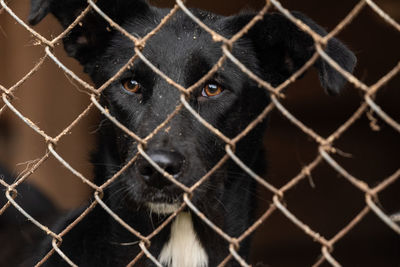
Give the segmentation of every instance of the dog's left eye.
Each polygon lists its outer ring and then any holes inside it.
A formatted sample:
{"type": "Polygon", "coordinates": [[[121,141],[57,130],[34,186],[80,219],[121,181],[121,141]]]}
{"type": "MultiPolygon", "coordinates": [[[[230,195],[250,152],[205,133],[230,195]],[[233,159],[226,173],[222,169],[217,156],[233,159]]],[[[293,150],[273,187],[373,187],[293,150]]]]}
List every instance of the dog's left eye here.
{"type": "Polygon", "coordinates": [[[202,96],[207,97],[213,97],[218,95],[222,93],[224,89],[223,89],[221,85],[214,83],[207,83],[203,88],[202,92],[202,96]]]}
{"type": "Polygon", "coordinates": [[[122,81],[122,85],[126,91],[127,91],[131,93],[140,93],[141,89],[141,87],[139,83],[135,80],[131,78],[127,79],[122,81]]]}

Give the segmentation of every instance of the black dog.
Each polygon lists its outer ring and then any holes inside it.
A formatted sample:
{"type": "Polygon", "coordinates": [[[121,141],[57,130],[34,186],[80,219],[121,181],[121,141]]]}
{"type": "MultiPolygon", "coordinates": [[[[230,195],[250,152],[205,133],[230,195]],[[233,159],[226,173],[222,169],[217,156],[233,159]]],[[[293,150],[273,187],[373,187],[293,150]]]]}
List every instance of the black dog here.
{"type": "MultiPolygon", "coordinates": [[[[315,52],[313,40],[281,14],[268,14],[233,46],[233,54],[254,73],[276,87],[303,65],[315,52]]],[[[133,66],[107,88],[102,94],[101,101],[118,120],[139,136],[144,137],[154,130],[179,104],[180,92],[155,73],[142,60],[136,60],[133,66]]],[[[146,150],[151,159],[186,186],[191,186],[217,163],[225,153],[225,143],[212,133],[184,108],[167,126],[149,141],[146,150]]],[[[215,75],[192,93],[188,100],[191,106],[207,121],[229,137],[235,137],[270,103],[267,91],[261,88],[228,59],[215,75]]],[[[139,158],[135,164],[123,173],[119,179],[106,190],[104,199],[108,206],[126,222],[144,235],[148,234],[182,203],[182,191],[159,173],[144,158],[139,158]]],[[[222,54],[221,43],[214,42],[209,34],[203,30],[180,10],[161,30],[146,43],[143,53],[150,61],[173,80],[187,88],[205,75],[222,54]]],[[[253,223],[255,181],[232,161],[228,161],[195,192],[192,201],[204,214],[230,236],[237,237],[253,223]]],[[[101,208],[97,208],[64,237],[61,249],[72,261],[80,266],[123,266],[130,262],[140,251],[137,238],[122,227],[101,208]]],[[[198,218],[185,209],[168,227],[151,240],[150,252],[165,266],[184,267],[217,266],[228,254],[228,243],[198,218]]],[[[116,73],[134,54],[134,46],[132,42],[110,26],[96,12],[90,12],[81,23],[63,41],[67,52],[81,63],[96,85],[100,86],[116,73]]],[[[137,143],[109,121],[101,127],[98,148],[93,160],[95,167],[95,183],[100,184],[105,182],[137,153],[137,143]]],[[[152,7],[142,0],[100,0],[96,3],[111,18],[134,36],[143,36],[157,26],[169,10],[152,7]]],[[[29,22],[34,25],[49,13],[54,14],[64,27],[68,26],[87,5],[84,0],[33,0],[29,22]]],[[[251,168],[259,171],[263,164],[262,141],[266,123],[262,122],[237,145],[235,153],[251,168]]],[[[226,17],[200,10],[192,9],[193,14],[222,35],[229,38],[249,22],[254,15],[249,13],[226,17]]],[[[344,85],[345,79],[325,62],[320,59],[315,65],[319,72],[321,82],[328,92],[334,94],[344,85]]],[[[352,71],[356,60],[353,54],[336,39],[331,39],[326,49],[327,53],[346,70],[352,71]]],[[[292,12],[322,36],[327,33],[303,14],[292,12]]],[[[67,264],[58,256],[52,256],[45,266],[63,266],[67,264]]],[[[248,239],[241,244],[240,254],[245,258],[248,253],[248,239]]],[[[154,266],[151,261],[143,257],[138,266],[154,266]]],[[[70,216],[61,223],[59,230],[63,228],[76,217],[70,216]]],[[[50,247],[47,242],[42,253],[49,251],[50,247]]],[[[238,262],[232,261],[228,266],[237,266],[238,262]]]]}

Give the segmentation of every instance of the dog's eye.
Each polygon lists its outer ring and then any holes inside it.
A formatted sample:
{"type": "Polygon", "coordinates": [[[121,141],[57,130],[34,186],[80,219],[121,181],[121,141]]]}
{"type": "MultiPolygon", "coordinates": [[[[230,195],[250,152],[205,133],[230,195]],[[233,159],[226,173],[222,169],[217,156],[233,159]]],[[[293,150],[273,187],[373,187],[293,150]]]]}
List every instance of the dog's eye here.
{"type": "Polygon", "coordinates": [[[141,89],[141,87],[139,83],[131,78],[125,80],[124,81],[123,79],[122,84],[125,90],[131,93],[140,93],[141,89]]]}
{"type": "Polygon", "coordinates": [[[203,88],[202,92],[202,96],[207,97],[211,97],[216,96],[223,92],[223,89],[221,85],[214,83],[207,83],[203,88]]]}

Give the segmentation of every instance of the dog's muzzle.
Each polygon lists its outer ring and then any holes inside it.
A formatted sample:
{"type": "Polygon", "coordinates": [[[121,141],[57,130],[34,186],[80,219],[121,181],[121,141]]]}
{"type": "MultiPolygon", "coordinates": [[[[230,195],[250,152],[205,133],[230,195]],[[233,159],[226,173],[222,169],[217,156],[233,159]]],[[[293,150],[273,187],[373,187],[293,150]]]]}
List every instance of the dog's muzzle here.
{"type": "MultiPolygon", "coordinates": [[[[179,188],[165,177],[158,171],[144,158],[139,158],[136,164],[136,169],[139,176],[151,190],[150,191],[151,196],[146,196],[151,200],[146,202],[146,206],[153,212],[159,214],[169,214],[175,212],[180,206],[178,199],[180,192],[179,188]]],[[[150,158],[164,170],[177,179],[182,176],[184,163],[184,158],[180,153],[166,150],[150,150],[146,152],[150,158]]]]}

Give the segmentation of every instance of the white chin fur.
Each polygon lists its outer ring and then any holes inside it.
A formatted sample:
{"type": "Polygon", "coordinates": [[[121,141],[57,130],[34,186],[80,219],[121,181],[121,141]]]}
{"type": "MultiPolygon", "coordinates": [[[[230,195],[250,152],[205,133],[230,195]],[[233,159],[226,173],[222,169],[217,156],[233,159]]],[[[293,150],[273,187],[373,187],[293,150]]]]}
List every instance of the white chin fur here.
{"type": "Polygon", "coordinates": [[[157,214],[164,215],[170,214],[178,210],[180,206],[180,205],[176,203],[172,204],[166,203],[159,203],[147,202],[146,205],[152,212],[157,214]]]}
{"type": "Polygon", "coordinates": [[[164,246],[158,258],[162,265],[168,267],[208,267],[208,255],[200,242],[194,229],[191,215],[186,212],[179,213],[171,225],[171,232],[169,241],[164,246]]]}

